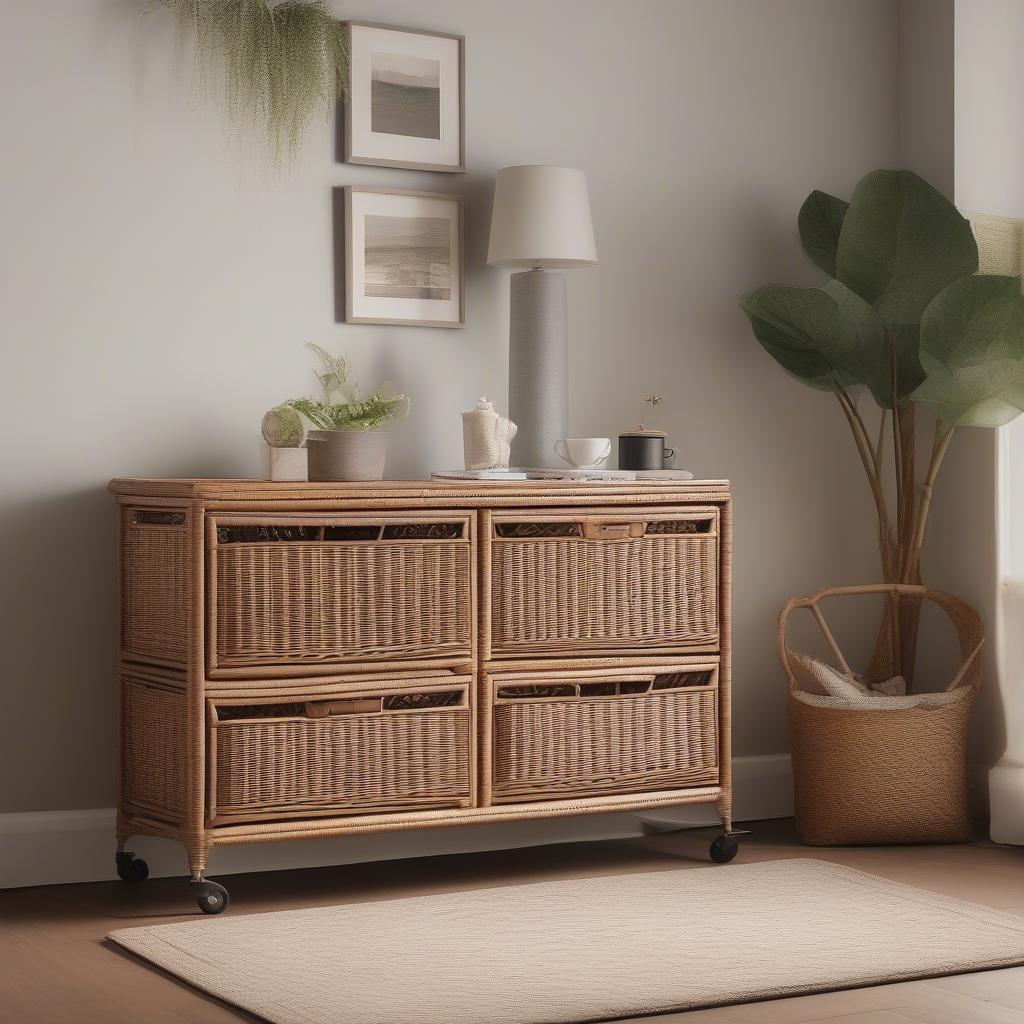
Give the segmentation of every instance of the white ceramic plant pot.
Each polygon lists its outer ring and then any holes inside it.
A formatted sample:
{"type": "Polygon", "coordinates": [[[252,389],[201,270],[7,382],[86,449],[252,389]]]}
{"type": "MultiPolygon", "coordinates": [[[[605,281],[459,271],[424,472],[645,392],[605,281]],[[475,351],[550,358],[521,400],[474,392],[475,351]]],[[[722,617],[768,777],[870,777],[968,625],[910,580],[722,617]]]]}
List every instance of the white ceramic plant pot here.
{"type": "Polygon", "coordinates": [[[345,481],[378,480],[383,478],[386,457],[387,437],[385,432],[379,430],[361,431],[336,431],[312,430],[309,434],[308,444],[309,454],[309,480],[314,481],[345,481]]]}
{"type": "Polygon", "coordinates": [[[294,448],[272,447],[264,442],[262,444],[263,455],[264,479],[275,481],[308,481],[308,454],[306,448],[294,448]]]}

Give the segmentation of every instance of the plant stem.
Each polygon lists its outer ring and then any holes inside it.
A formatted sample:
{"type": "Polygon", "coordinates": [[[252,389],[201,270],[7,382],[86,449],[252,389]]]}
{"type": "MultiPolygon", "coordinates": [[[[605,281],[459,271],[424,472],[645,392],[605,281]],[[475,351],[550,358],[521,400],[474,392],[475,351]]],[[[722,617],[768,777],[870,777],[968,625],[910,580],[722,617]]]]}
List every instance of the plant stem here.
{"type": "Polygon", "coordinates": [[[893,418],[893,438],[894,470],[896,490],[896,534],[898,546],[902,544],[903,536],[903,525],[905,521],[905,500],[902,420],[898,392],[898,375],[894,328],[888,327],[887,333],[890,361],[890,396],[893,418]]]}
{"type": "Polygon", "coordinates": [[[955,423],[946,425],[937,423],[932,453],[927,473],[922,488],[912,540],[905,554],[901,577],[906,577],[916,570],[920,560],[920,556],[926,529],[934,483],[956,427],[955,423]]]}
{"type": "Polygon", "coordinates": [[[838,382],[834,382],[835,393],[853,434],[857,450],[869,482],[876,507],[879,527],[879,539],[883,576],[888,580],[894,567],[893,556],[893,539],[883,490],[881,486],[880,475],[876,470],[876,458],[863,421],[846,391],[838,382]]]}
{"type": "Polygon", "coordinates": [[[882,408],[880,418],[878,435],[876,444],[874,448],[874,462],[876,475],[881,479],[881,461],[882,453],[885,437],[885,430],[887,422],[888,410],[882,408]]]}

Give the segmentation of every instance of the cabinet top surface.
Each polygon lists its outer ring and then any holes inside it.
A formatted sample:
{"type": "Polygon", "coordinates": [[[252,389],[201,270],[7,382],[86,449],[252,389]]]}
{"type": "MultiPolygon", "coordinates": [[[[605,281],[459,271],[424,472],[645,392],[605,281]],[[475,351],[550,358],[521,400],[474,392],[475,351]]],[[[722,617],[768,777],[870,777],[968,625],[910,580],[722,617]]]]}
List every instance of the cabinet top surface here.
{"type": "Polygon", "coordinates": [[[729,495],[729,481],[723,480],[593,482],[537,480],[500,481],[450,480],[390,480],[351,482],[283,482],[262,480],[185,478],[129,478],[112,479],[107,487],[111,493],[122,496],[250,501],[309,500],[410,499],[478,498],[483,505],[489,498],[504,499],[520,495],[534,498],[548,494],[554,496],[585,496],[603,500],[620,496],[636,499],[641,496],[655,502],[668,501],[722,500],[729,495]]]}

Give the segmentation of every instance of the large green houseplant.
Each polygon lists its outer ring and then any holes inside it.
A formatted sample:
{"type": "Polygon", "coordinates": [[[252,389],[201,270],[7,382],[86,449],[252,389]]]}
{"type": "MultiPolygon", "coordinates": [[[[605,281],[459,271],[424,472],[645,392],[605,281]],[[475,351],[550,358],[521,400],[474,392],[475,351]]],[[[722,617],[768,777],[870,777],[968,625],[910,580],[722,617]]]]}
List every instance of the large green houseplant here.
{"type": "MultiPolygon", "coordinates": [[[[1019,277],[978,274],[978,248],[970,224],[944,195],[911,171],[877,170],[862,179],[848,202],[819,191],[811,192],[798,213],[799,234],[806,254],[830,279],[818,288],[762,287],[741,301],[759,343],[787,372],[810,387],[832,393],[851,430],[870,488],[877,517],[882,576],[885,582],[920,583],[921,554],[936,476],[958,426],[998,427],[1024,410],[1024,308],[1019,277]],[[922,479],[917,479],[918,405],[934,412],[934,428],[922,479]],[[859,399],[866,392],[879,408],[878,422],[859,399]]],[[[870,679],[913,674],[919,607],[905,600],[885,616],[868,672],[870,679]]]]}

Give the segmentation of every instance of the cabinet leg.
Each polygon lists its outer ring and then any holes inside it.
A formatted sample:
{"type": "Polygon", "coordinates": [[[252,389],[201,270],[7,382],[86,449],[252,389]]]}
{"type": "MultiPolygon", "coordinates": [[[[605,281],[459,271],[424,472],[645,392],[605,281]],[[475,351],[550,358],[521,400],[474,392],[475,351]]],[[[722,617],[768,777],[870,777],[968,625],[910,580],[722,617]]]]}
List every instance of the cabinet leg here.
{"type": "Polygon", "coordinates": [[[209,845],[201,840],[191,841],[186,838],[183,842],[187,858],[191,880],[201,880],[207,868],[209,849],[209,845]]]}
{"type": "Polygon", "coordinates": [[[739,849],[739,841],[741,837],[749,835],[749,831],[737,830],[733,827],[731,794],[722,796],[716,803],[716,808],[722,821],[723,833],[712,842],[710,849],[710,858],[717,863],[727,863],[735,858],[739,849]]]}
{"type": "Polygon", "coordinates": [[[721,819],[724,832],[729,833],[733,831],[732,822],[732,805],[731,796],[726,797],[724,796],[716,802],[716,809],[721,819]]]}

